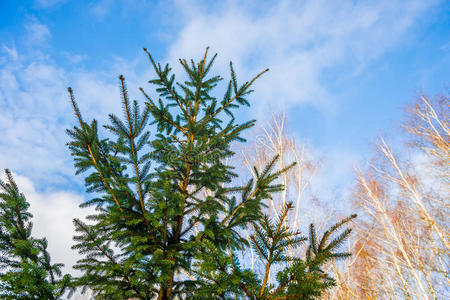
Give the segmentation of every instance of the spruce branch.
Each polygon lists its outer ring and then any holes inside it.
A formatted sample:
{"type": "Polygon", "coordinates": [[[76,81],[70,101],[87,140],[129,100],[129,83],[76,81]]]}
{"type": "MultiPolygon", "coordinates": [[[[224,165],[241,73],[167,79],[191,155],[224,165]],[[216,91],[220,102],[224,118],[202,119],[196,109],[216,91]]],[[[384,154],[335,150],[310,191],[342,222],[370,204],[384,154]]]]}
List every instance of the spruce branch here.
{"type": "MultiPolygon", "coordinates": [[[[123,210],[115,194],[106,180],[100,168],[94,155],[90,144],[88,143],[83,144],[86,148],[89,154],[93,164],[98,173],[101,178],[102,181],[110,194],[113,198],[115,202],[119,209],[123,212],[123,210]]],[[[72,88],[69,87],[68,90],[70,97],[75,113],[77,117],[82,131],[80,132],[82,137],[86,140],[86,135],[89,134],[86,125],[83,121],[79,110],[75,100],[73,94],[72,88]]],[[[92,130],[94,127],[95,122],[93,122],[92,130]]]]}
{"type": "Polygon", "coordinates": [[[166,76],[170,69],[169,70],[167,65],[165,70],[168,70],[163,72],[160,65],[157,66],[151,55],[146,48],[143,48],[144,52],[145,51],[149,58],[153,66],[155,71],[159,77],[159,78],[163,83],[165,87],[170,94],[173,100],[175,100],[178,106],[182,111],[185,116],[189,115],[181,103],[179,98],[176,94],[176,91],[172,89],[172,84],[173,80],[169,81],[168,81],[166,76]]]}
{"type": "Polygon", "coordinates": [[[73,293],[72,280],[70,275],[63,275],[61,271],[63,264],[52,264],[50,256],[47,250],[48,243],[45,238],[37,239],[32,236],[32,214],[28,212],[29,205],[23,193],[21,193],[10,171],[7,168],[5,171],[6,181],[0,180],[0,271],[0,287],[1,285],[0,296],[3,299],[60,299],[65,292],[69,289],[69,296],[73,293]]]}
{"type": "MultiPolygon", "coordinates": [[[[134,167],[137,183],[139,200],[143,217],[148,230],[150,231],[150,225],[148,221],[146,216],[146,212],[142,190],[142,185],[140,176],[139,171],[138,157],[135,148],[134,138],[139,134],[139,131],[135,131],[138,121],[138,107],[139,106],[135,105],[134,116],[135,119],[134,124],[134,129],[131,120],[130,113],[130,109],[128,101],[127,91],[124,78],[121,74],[120,78],[124,109],[126,113],[126,117],[128,121],[129,131],[128,139],[130,144],[131,152],[131,159],[134,167]]],[[[144,112],[142,123],[143,124],[138,127],[142,127],[146,119],[146,112],[144,112]]]]}
{"type": "Polygon", "coordinates": [[[109,114],[110,123],[105,126],[112,134],[112,138],[100,139],[95,120],[90,126],[83,121],[72,94],[71,99],[80,126],[68,132],[73,141],[68,145],[74,156],[78,174],[93,167],[97,170],[86,177],[87,191],[96,192],[95,199],[84,202],[82,206],[96,205],[96,213],[87,217],[91,224],[79,229],[75,247],[83,257],[75,267],[84,272],[75,284],[90,287],[98,298],[109,299],[137,298],[166,300],[175,298],[210,299],[233,299],[240,298],[259,299],[288,298],[317,296],[333,282],[321,269],[325,262],[347,256],[335,251],[349,235],[348,229],[331,238],[345,222],[331,229],[319,243],[313,238],[314,251],[310,248],[304,257],[288,255],[287,251],[302,245],[306,239],[298,232],[290,229],[287,220],[291,204],[287,205],[277,219],[273,220],[262,213],[275,194],[285,189],[279,180],[295,163],[278,168],[279,157],[275,156],[266,166],[254,169],[255,177],[242,186],[235,186],[235,179],[239,177],[229,159],[235,155],[232,146],[234,142],[244,142],[243,132],[255,125],[255,121],[237,122],[234,115],[234,108],[250,105],[247,98],[255,81],[268,70],[261,72],[251,80],[239,86],[233,65],[230,64],[230,78],[221,99],[212,93],[223,77],[210,74],[217,54],[208,59],[208,47],[199,62],[183,59],[179,60],[187,79],[178,83],[170,66],[155,62],[150,52],[144,49],[155,72],[155,78],[148,82],[153,85],[158,96],[156,102],[140,87],[145,103],[145,110],[141,113],[137,101],[131,102],[123,75],[119,77],[123,111],[123,119],[109,114]],[[264,264],[264,273],[242,268],[241,264],[252,247],[264,264]],[[251,239],[243,236],[244,229],[254,230],[251,239]],[[146,128],[153,125],[156,132],[151,138],[146,128]],[[118,209],[111,199],[118,201],[122,209],[118,209]],[[277,283],[272,283],[271,273],[275,275],[277,283]],[[105,255],[109,255],[114,261],[110,261],[105,255]],[[114,253],[109,251],[115,245],[114,253]]]}
{"type": "MultiPolygon", "coordinates": [[[[248,88],[260,77],[265,73],[269,71],[269,69],[265,69],[265,70],[256,75],[250,82],[246,82],[239,90],[235,89],[235,95],[209,116],[205,116],[203,121],[200,123],[199,128],[201,128],[208,122],[215,118],[219,113],[227,108],[234,100],[238,99],[246,94],[250,93],[252,91],[247,91],[248,88]]],[[[230,67],[234,85],[236,81],[235,79],[234,72],[234,71],[232,67],[232,64],[230,62],[230,67]]]]}
{"type": "Polygon", "coordinates": [[[146,103],[151,110],[155,117],[157,117],[155,116],[161,117],[168,123],[177,129],[181,132],[182,132],[186,135],[187,133],[186,128],[183,127],[177,124],[167,117],[163,111],[157,107],[151,99],[145,92],[143,89],[144,88],[139,88],[142,93],[146,98],[149,101],[146,103]]]}

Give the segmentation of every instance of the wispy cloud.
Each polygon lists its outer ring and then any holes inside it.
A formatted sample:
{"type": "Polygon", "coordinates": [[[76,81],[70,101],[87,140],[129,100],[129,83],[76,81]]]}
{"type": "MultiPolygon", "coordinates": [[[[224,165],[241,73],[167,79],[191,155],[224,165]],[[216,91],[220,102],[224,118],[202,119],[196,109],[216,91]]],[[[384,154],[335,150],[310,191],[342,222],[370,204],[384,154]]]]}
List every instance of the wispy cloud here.
{"type": "Polygon", "coordinates": [[[87,59],[87,55],[83,55],[71,53],[67,51],[63,51],[62,53],[66,60],[72,64],[78,64],[87,59]]]}
{"type": "MultiPolygon", "coordinates": [[[[177,2],[176,14],[184,25],[176,35],[176,39],[168,46],[169,50],[166,59],[177,64],[177,57],[199,57],[207,44],[220,54],[217,63],[218,73],[226,74],[229,60],[233,60],[240,79],[247,79],[267,67],[271,68],[270,72],[256,83],[253,108],[259,111],[259,118],[268,110],[277,110],[301,103],[309,103],[326,112],[333,111],[338,99],[329,82],[338,82],[344,77],[352,78],[369,62],[394,46],[418,16],[424,13],[429,2],[417,1],[380,1],[376,2],[366,1],[353,2],[343,1],[288,1],[274,2],[263,7],[256,1],[242,5],[234,0],[207,6],[204,2],[177,2]],[[341,72],[331,72],[339,67],[341,72]]],[[[130,92],[136,91],[135,87],[145,79],[152,78],[149,74],[134,70],[135,61],[124,63],[119,59],[114,60],[111,69],[100,72],[77,69],[65,69],[55,64],[49,55],[33,55],[33,45],[45,45],[51,37],[50,29],[33,17],[25,25],[27,38],[30,42],[28,49],[17,50],[12,45],[0,45],[0,105],[8,113],[0,115],[0,168],[9,167],[20,172],[25,171],[33,180],[38,178],[47,182],[67,182],[73,173],[72,161],[64,145],[67,140],[65,130],[74,124],[73,114],[67,98],[66,89],[70,84],[74,89],[80,106],[87,117],[103,118],[108,112],[120,110],[116,76],[123,72],[129,80],[130,92]]],[[[71,55],[78,64],[84,57],[71,55]]],[[[96,5],[107,8],[108,4],[100,1],[96,5]]]]}
{"type": "Polygon", "coordinates": [[[49,38],[50,40],[51,34],[49,28],[45,25],[39,22],[36,17],[31,17],[31,19],[26,23],[25,24],[26,35],[26,39],[28,43],[34,46],[38,45],[41,46],[48,42],[49,38]]]}
{"type": "Polygon", "coordinates": [[[100,19],[104,18],[110,11],[112,7],[114,0],[100,0],[91,5],[91,11],[94,15],[96,17],[100,19]]]}
{"type": "Polygon", "coordinates": [[[9,47],[5,45],[3,45],[2,48],[2,50],[6,55],[2,57],[2,61],[0,61],[1,63],[5,63],[7,59],[8,60],[15,61],[18,59],[18,55],[17,50],[15,47],[9,47]]]}
{"type": "MultiPolygon", "coordinates": [[[[323,112],[335,111],[340,99],[333,87],[344,80],[351,81],[374,60],[394,48],[419,17],[423,16],[433,1],[412,0],[408,1],[385,0],[379,1],[252,1],[244,3],[230,0],[214,4],[204,1],[175,1],[176,6],[166,18],[177,16],[173,23],[182,24],[172,36],[177,37],[167,45],[168,53],[163,59],[176,64],[179,57],[199,58],[207,45],[212,46],[212,52],[219,52],[216,72],[224,76],[228,70],[228,61],[233,60],[239,79],[246,80],[266,67],[272,70],[256,83],[253,107],[259,111],[259,118],[265,111],[276,111],[303,103],[311,104],[323,112]]],[[[80,196],[67,190],[74,181],[80,182],[81,178],[74,179],[73,162],[65,146],[68,139],[64,131],[76,122],[65,90],[69,85],[73,87],[80,107],[86,119],[97,118],[103,119],[110,112],[120,113],[117,74],[124,73],[129,83],[130,94],[138,95],[136,87],[154,76],[152,70],[136,71],[136,64],[142,62],[144,54],[134,61],[116,59],[107,71],[86,70],[81,66],[60,67],[43,49],[51,43],[52,31],[35,17],[31,17],[25,24],[26,35],[18,38],[26,40],[25,47],[17,48],[13,45],[0,44],[0,157],[0,169],[9,168],[28,177],[16,176],[19,185],[28,196],[35,219],[35,234],[48,236],[50,248],[55,260],[71,265],[75,259],[74,252],[70,251],[72,231],[72,218],[84,214],[77,207],[82,200],[80,196]]],[[[337,147],[312,150],[327,157],[329,161],[313,186],[314,192],[322,199],[340,198],[344,192],[336,189],[337,183],[351,176],[351,166],[358,157],[351,148],[337,147]]],[[[110,13],[113,1],[101,0],[88,6],[95,17],[102,18],[110,13]]],[[[74,64],[84,63],[85,56],[61,53],[74,64]]],[[[50,7],[65,1],[51,0],[37,0],[39,7],[50,7]]]]}
{"type": "Polygon", "coordinates": [[[74,87],[81,108],[88,118],[103,118],[107,112],[118,110],[119,93],[113,77],[109,77],[104,74],[78,70],[68,71],[58,66],[47,57],[41,57],[37,59],[32,55],[29,57],[20,53],[14,48],[3,47],[0,57],[0,105],[5,113],[0,114],[0,168],[10,168],[20,173],[25,173],[34,180],[38,179],[43,183],[62,184],[73,183],[73,179],[68,179],[74,174],[72,160],[65,146],[68,138],[64,130],[75,125],[75,121],[66,90],[70,84],[74,87]]]}
{"type": "Polygon", "coordinates": [[[218,64],[224,71],[227,65],[227,60],[232,59],[245,79],[267,66],[272,70],[257,83],[257,106],[269,110],[284,104],[310,103],[326,111],[333,110],[334,92],[329,86],[345,78],[355,76],[371,61],[392,48],[413,23],[427,8],[434,1],[341,1],[275,1],[263,7],[259,1],[243,3],[236,1],[228,1],[209,7],[204,2],[178,1],[179,10],[185,21],[185,27],[179,32],[177,40],[170,47],[169,60],[174,61],[179,57],[199,57],[203,49],[208,45],[220,54],[218,64]],[[331,72],[338,68],[340,72],[331,72]]]}

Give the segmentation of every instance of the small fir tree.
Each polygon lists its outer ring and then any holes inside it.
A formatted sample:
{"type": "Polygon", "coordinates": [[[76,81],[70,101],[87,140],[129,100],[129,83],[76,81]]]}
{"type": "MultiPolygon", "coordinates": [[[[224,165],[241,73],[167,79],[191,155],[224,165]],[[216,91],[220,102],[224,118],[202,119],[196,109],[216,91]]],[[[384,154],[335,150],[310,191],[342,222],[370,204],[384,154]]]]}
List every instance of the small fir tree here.
{"type": "Polygon", "coordinates": [[[67,275],[62,276],[61,270],[62,264],[51,264],[50,256],[47,250],[47,241],[45,238],[39,239],[31,236],[32,228],[31,215],[28,211],[29,205],[24,196],[19,190],[9,170],[5,170],[6,177],[6,181],[0,180],[0,299],[60,299],[66,290],[70,288],[70,283],[71,277],[67,275]]]}
{"type": "Polygon", "coordinates": [[[255,120],[239,123],[234,117],[234,110],[249,105],[247,97],[252,92],[251,86],[267,69],[248,82],[239,86],[233,67],[230,62],[230,77],[224,95],[219,99],[210,94],[222,78],[209,75],[216,56],[207,61],[207,50],[201,62],[179,60],[188,78],[183,82],[176,82],[169,66],[157,64],[145,48],[157,77],[149,82],[154,85],[159,96],[154,98],[139,88],[146,100],[144,109],[129,98],[124,77],[119,76],[122,98],[123,118],[109,114],[110,123],[103,127],[115,137],[106,139],[100,136],[97,121],[85,122],[69,87],[70,98],[79,124],[67,132],[72,140],[68,144],[74,158],[77,173],[86,173],[85,182],[88,191],[95,193],[96,197],[82,204],[82,207],[95,206],[97,212],[88,217],[88,221],[74,220],[77,233],[75,249],[84,256],[75,267],[83,272],[74,284],[93,290],[96,299],[288,299],[312,299],[335,283],[322,269],[329,260],[348,257],[348,253],[335,252],[351,232],[349,228],[332,240],[330,236],[353,217],[346,219],[332,227],[318,241],[313,225],[311,229],[308,249],[305,255],[289,255],[287,250],[297,248],[308,240],[298,232],[292,232],[287,225],[286,219],[292,204],[286,206],[276,221],[263,214],[272,194],[284,189],[278,182],[279,175],[291,166],[275,171],[277,156],[262,170],[255,169],[256,178],[243,186],[234,186],[233,181],[237,176],[227,159],[234,155],[231,146],[233,142],[244,141],[241,133],[255,124],[255,120]],[[255,251],[264,266],[262,273],[242,267],[248,251],[255,251]],[[242,233],[244,228],[254,230],[249,241],[242,233]],[[151,126],[155,130],[152,139],[148,130],[151,126]]]}

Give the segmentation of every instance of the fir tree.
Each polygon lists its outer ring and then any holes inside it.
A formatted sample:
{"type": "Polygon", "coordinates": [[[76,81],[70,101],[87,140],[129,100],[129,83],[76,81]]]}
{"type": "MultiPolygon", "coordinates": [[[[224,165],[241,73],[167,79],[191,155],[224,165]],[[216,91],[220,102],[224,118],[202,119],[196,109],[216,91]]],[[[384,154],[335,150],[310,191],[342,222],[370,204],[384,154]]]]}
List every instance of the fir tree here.
{"type": "Polygon", "coordinates": [[[74,158],[77,173],[87,173],[85,180],[87,191],[95,193],[96,197],[84,203],[82,207],[95,206],[96,213],[88,217],[88,221],[74,220],[77,233],[74,247],[84,256],[75,267],[84,273],[74,283],[92,290],[97,299],[124,299],[128,298],[151,299],[312,299],[334,283],[322,268],[328,260],[343,258],[350,254],[335,252],[351,232],[347,229],[328,244],[331,235],[354,216],[334,226],[318,241],[312,225],[307,254],[300,256],[288,255],[288,249],[295,249],[307,241],[299,232],[291,232],[285,221],[292,204],[287,205],[277,221],[263,215],[272,194],[283,190],[277,179],[290,165],[281,170],[275,170],[277,156],[262,170],[255,169],[256,178],[243,186],[234,186],[237,175],[227,159],[235,155],[230,146],[235,142],[243,142],[242,132],[255,124],[255,120],[239,123],[234,117],[235,110],[249,105],[248,98],[252,85],[266,70],[247,82],[240,85],[230,62],[230,77],[224,95],[219,99],[210,94],[223,77],[209,75],[216,55],[207,61],[207,50],[201,62],[179,60],[187,76],[187,81],[177,82],[169,66],[156,63],[148,51],[144,48],[157,77],[149,82],[156,87],[158,97],[154,98],[140,88],[146,102],[144,108],[129,98],[124,77],[119,77],[123,111],[123,116],[109,115],[109,124],[102,127],[114,137],[105,138],[100,135],[97,121],[84,122],[70,87],[68,92],[79,124],[67,132],[72,140],[67,144],[74,158]],[[264,274],[242,267],[245,256],[240,253],[255,251],[265,267],[264,274]],[[244,228],[253,230],[254,234],[249,241],[242,233],[244,228]],[[277,283],[269,278],[274,273],[277,283]],[[155,131],[150,139],[150,128],[155,131]]]}
{"type": "Polygon", "coordinates": [[[1,299],[59,299],[70,286],[70,276],[66,275],[62,276],[61,270],[62,264],[51,264],[49,253],[47,251],[47,242],[45,238],[39,239],[31,236],[32,228],[31,215],[28,211],[29,204],[26,200],[24,195],[20,192],[9,170],[5,170],[6,181],[0,180],[0,285],[0,295],[1,299]]]}

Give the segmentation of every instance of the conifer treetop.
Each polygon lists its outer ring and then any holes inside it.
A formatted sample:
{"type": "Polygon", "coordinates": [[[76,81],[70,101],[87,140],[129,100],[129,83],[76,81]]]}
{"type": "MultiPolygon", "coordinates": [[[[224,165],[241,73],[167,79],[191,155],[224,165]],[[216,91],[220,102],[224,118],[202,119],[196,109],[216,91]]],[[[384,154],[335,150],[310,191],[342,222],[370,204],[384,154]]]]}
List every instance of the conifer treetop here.
{"type": "MultiPolygon", "coordinates": [[[[123,111],[122,117],[110,114],[108,123],[102,127],[114,136],[103,139],[97,121],[84,122],[71,89],[69,93],[78,125],[67,131],[70,139],[68,146],[74,158],[77,174],[84,173],[87,190],[97,195],[81,206],[96,206],[96,213],[88,217],[89,223],[76,218],[74,222],[77,232],[74,248],[84,257],[74,266],[84,274],[75,280],[75,284],[92,290],[98,299],[119,299],[128,298],[151,299],[283,299],[306,295],[317,295],[334,282],[324,275],[320,266],[330,259],[341,258],[334,251],[348,235],[349,231],[338,241],[325,244],[330,234],[344,223],[331,230],[321,245],[312,247],[308,257],[287,257],[285,249],[298,246],[307,240],[296,232],[291,232],[282,223],[275,223],[263,213],[273,195],[283,189],[278,177],[296,163],[277,169],[277,155],[262,169],[254,169],[255,178],[242,185],[235,185],[238,177],[229,161],[235,155],[231,147],[234,142],[245,142],[242,133],[255,124],[254,120],[238,122],[234,115],[236,110],[250,105],[248,97],[252,92],[252,85],[267,69],[240,85],[232,64],[225,92],[220,98],[213,94],[217,85],[223,78],[218,75],[210,75],[216,55],[208,59],[208,47],[200,62],[178,60],[188,78],[183,82],[178,82],[169,65],[157,64],[148,50],[144,49],[157,77],[148,82],[155,87],[156,96],[140,88],[146,106],[141,110],[139,103],[130,99],[124,76],[118,77],[123,111]],[[267,268],[264,274],[241,267],[246,252],[255,251],[267,268]],[[243,229],[255,231],[250,240],[243,233],[243,229]],[[276,274],[278,285],[267,274],[276,274]]],[[[284,220],[292,206],[287,206],[279,220],[284,220]]]]}

